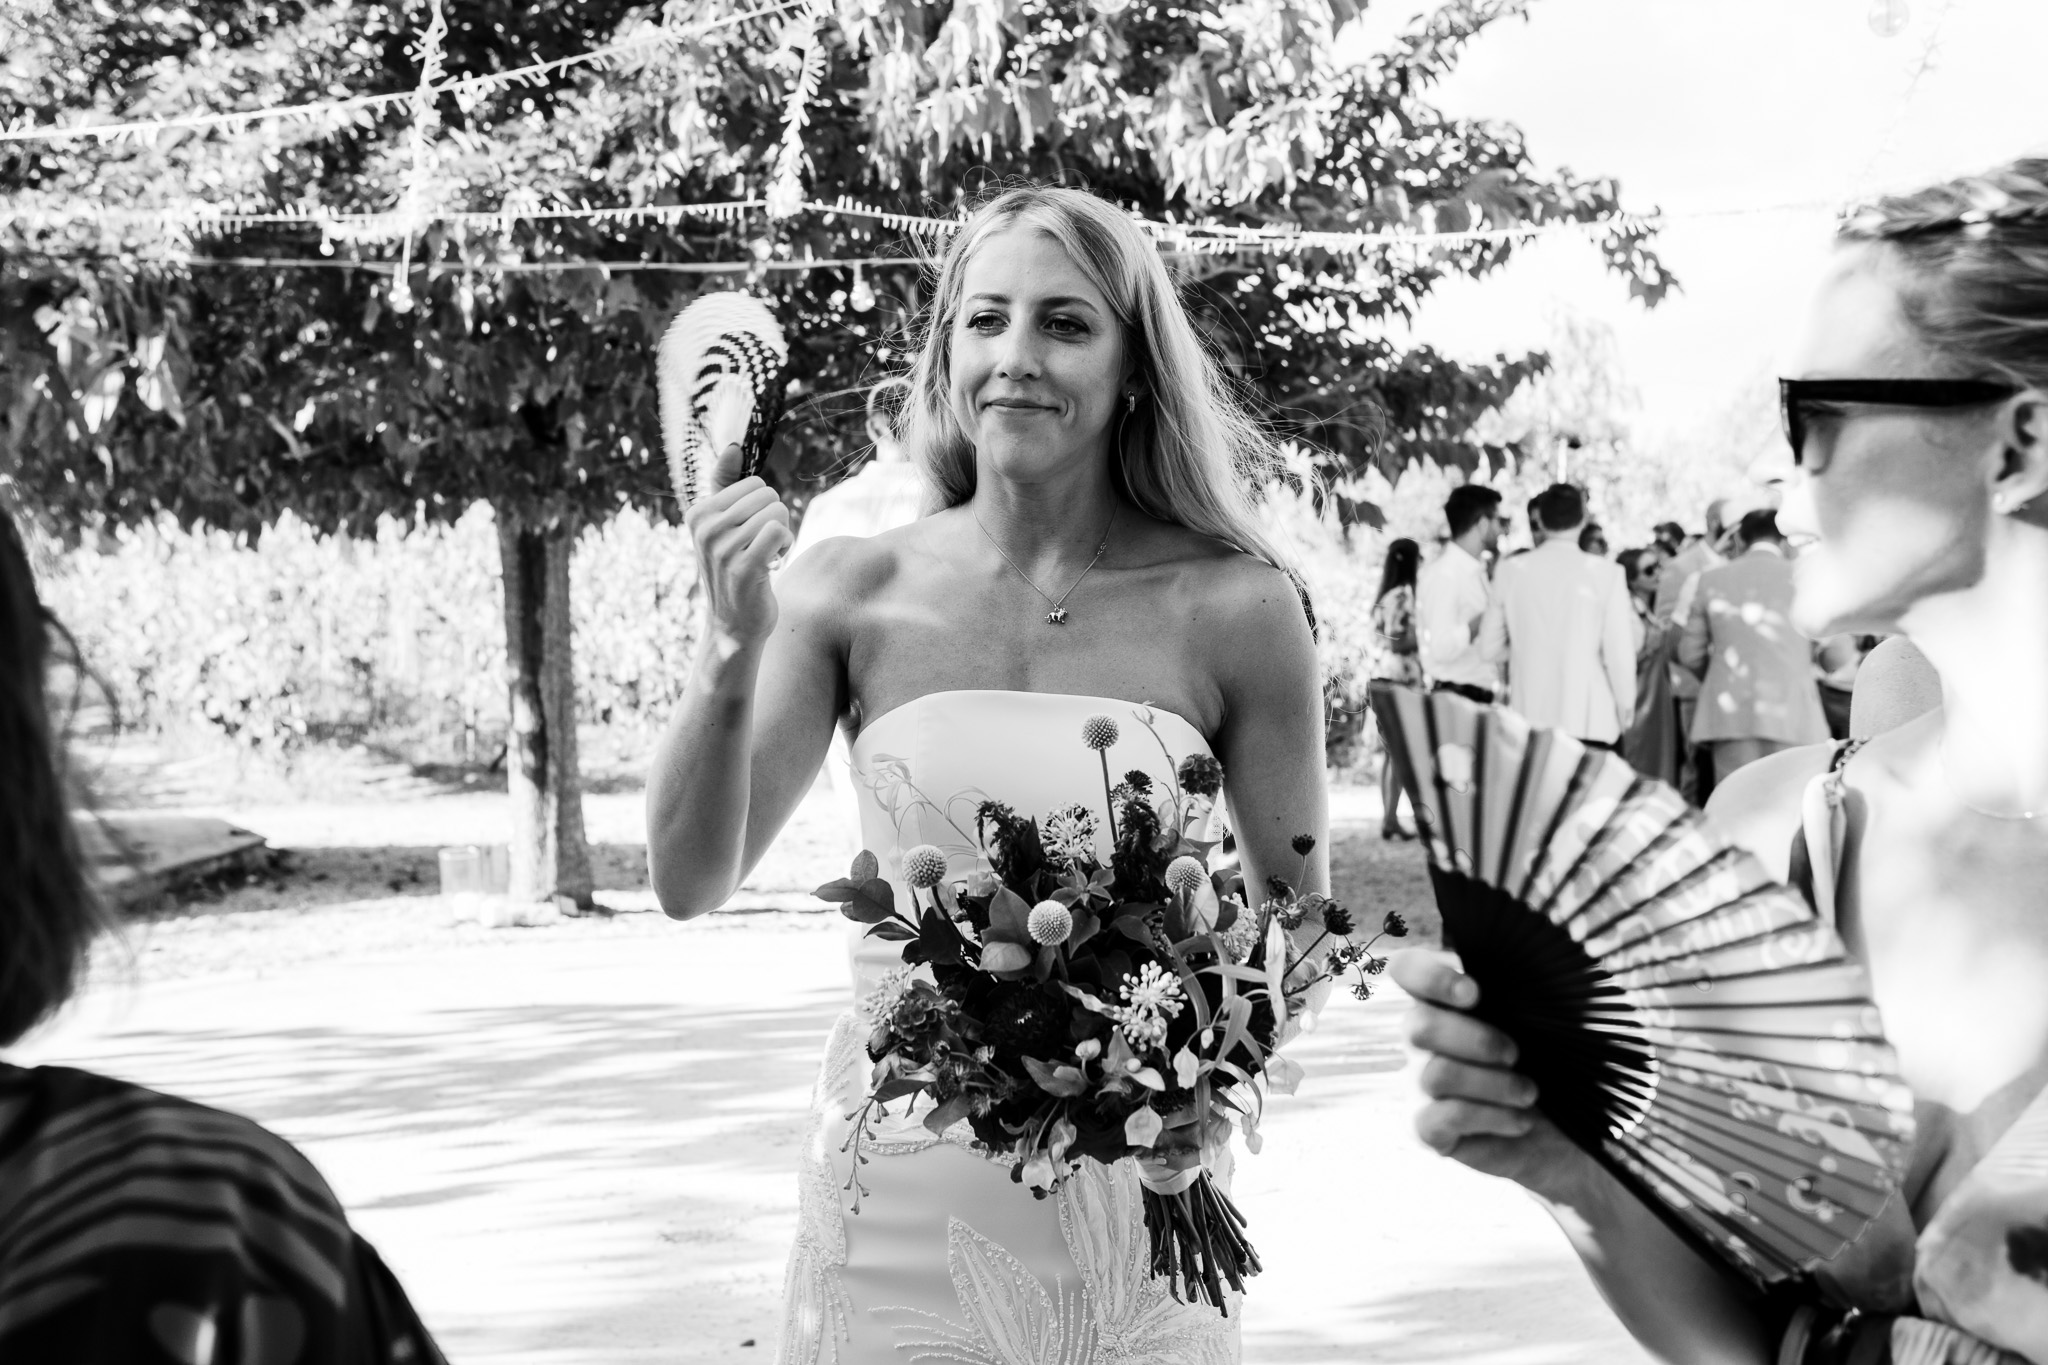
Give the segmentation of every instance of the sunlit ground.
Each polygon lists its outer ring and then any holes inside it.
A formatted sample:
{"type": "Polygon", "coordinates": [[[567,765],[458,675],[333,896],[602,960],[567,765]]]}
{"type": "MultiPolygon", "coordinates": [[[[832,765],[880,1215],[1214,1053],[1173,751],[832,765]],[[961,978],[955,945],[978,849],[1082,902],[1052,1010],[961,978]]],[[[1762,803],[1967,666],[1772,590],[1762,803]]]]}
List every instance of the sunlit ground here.
{"type": "MultiPolygon", "coordinates": [[[[767,1360],[775,1349],[783,1258],[795,1224],[795,1147],[819,1050],[847,989],[842,922],[814,915],[721,916],[685,927],[638,914],[532,930],[376,934],[412,904],[431,915],[437,897],[307,911],[294,935],[357,914],[343,950],[310,956],[264,948],[263,911],[222,915],[212,954],[143,954],[136,974],[102,973],[84,1001],[15,1056],[91,1067],[251,1115],[306,1148],[398,1273],[456,1365],[625,1365],[629,1362],[767,1360]]],[[[1266,1265],[1246,1308],[1246,1360],[1518,1363],[1643,1361],[1605,1312],[1547,1217],[1519,1192],[1433,1157],[1410,1137],[1411,1090],[1392,987],[1369,1005],[1336,996],[1320,1030],[1296,1046],[1309,1074],[1298,1095],[1271,1104],[1264,1153],[1239,1162],[1237,1192],[1266,1265]]],[[[1356,799],[1339,805],[1338,887],[1375,911],[1425,895],[1414,846],[1381,846],[1356,799]]]]}

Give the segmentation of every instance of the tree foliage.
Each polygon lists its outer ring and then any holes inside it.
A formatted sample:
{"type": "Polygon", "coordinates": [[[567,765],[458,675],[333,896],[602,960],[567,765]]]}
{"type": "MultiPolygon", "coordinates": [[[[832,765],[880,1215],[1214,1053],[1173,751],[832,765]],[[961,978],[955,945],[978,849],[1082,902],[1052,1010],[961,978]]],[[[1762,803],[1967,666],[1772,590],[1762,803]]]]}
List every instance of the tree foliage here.
{"type": "MultiPolygon", "coordinates": [[[[412,310],[395,311],[388,272],[177,264],[177,256],[390,261],[398,243],[298,224],[184,238],[143,223],[15,224],[0,234],[0,381],[13,474],[35,502],[77,518],[140,519],[166,507],[184,521],[254,532],[285,507],[322,528],[366,530],[380,514],[445,521],[479,497],[534,524],[600,520],[622,505],[666,506],[651,385],[651,348],[666,317],[700,288],[751,287],[771,295],[796,341],[791,420],[774,471],[800,497],[858,450],[857,390],[902,361],[921,292],[915,267],[873,272],[879,306],[857,311],[846,273],[779,266],[903,251],[902,235],[865,218],[755,214],[669,226],[542,220],[481,228],[433,224],[413,243],[412,310]],[[750,265],[741,275],[536,269],[578,260],[750,265]]],[[[1614,182],[1541,171],[1511,124],[1445,117],[1427,95],[1478,33],[1524,12],[1527,0],[1456,0],[1421,18],[1384,54],[1345,68],[1329,55],[1349,0],[1249,0],[1170,5],[1104,0],[842,0],[820,26],[825,70],[805,134],[809,196],[943,215],[1013,175],[1082,183],[1156,220],[1301,232],[1447,229],[1601,219],[1620,207],[1614,182]]],[[[705,202],[765,194],[801,58],[779,13],[471,98],[439,97],[425,148],[426,211],[705,202]]],[[[1342,494],[1346,474],[1421,460],[1465,468],[1508,454],[1473,435],[1472,421],[1544,367],[1540,354],[1466,365],[1386,338],[1442,278],[1496,269],[1516,248],[1496,241],[1362,253],[1180,254],[1175,260],[1215,342],[1281,430],[1315,453],[1346,517],[1371,513],[1342,494]]],[[[413,88],[425,5],[397,0],[341,7],[234,0],[184,0],[142,13],[53,3],[13,18],[0,119],[64,122],[297,102],[413,88]]],[[[401,201],[413,162],[410,101],[304,121],[164,133],[151,141],[0,145],[0,193],[16,213],[86,202],[112,207],[385,212],[401,201]]],[[[448,0],[447,74],[489,73],[739,11],[731,0],[684,6],[448,0]]],[[[1638,230],[1616,230],[1601,245],[1635,294],[1653,304],[1670,283],[1638,230]]]]}

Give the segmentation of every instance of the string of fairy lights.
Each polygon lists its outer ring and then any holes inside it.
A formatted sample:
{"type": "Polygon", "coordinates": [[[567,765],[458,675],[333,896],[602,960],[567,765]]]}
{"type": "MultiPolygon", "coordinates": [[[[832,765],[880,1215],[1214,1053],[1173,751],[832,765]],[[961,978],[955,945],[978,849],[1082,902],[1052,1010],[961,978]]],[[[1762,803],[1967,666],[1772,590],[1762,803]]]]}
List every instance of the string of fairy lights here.
{"type": "MultiPolygon", "coordinates": [[[[494,73],[448,78],[445,71],[446,18],[441,0],[428,0],[426,17],[410,52],[419,64],[420,78],[412,90],[226,112],[200,112],[114,122],[0,126],[0,143],[92,140],[150,146],[172,130],[243,130],[275,120],[334,129],[358,123],[379,107],[409,104],[408,166],[397,201],[385,212],[336,211],[315,205],[261,210],[194,204],[159,207],[111,206],[93,202],[0,206],[0,225],[42,230],[80,224],[161,234],[172,242],[259,226],[295,225],[321,231],[320,257],[232,256],[163,251],[156,258],[210,268],[349,268],[391,273],[394,306],[408,306],[414,241],[429,227],[509,231],[515,224],[570,220],[598,224],[672,224],[688,219],[731,223],[758,211],[777,221],[807,214],[860,219],[910,239],[914,251],[935,245],[962,226],[961,220],[897,212],[852,200],[816,201],[804,195],[805,128],[824,73],[827,0],[783,0],[710,20],[655,26],[586,52],[494,73]],[[792,74],[766,192],[762,197],[685,204],[606,206],[509,202],[493,210],[443,209],[434,203],[432,172],[438,99],[450,94],[465,111],[492,89],[540,85],[572,67],[602,66],[775,15],[785,16],[776,51],[792,74]],[[334,256],[334,241],[398,241],[397,263],[334,256]]],[[[1135,219],[1162,251],[1176,255],[1428,252],[1477,244],[1525,241],[1553,235],[1642,235],[1659,227],[1665,217],[1617,213],[1586,219],[1557,219],[1444,231],[1397,229],[1313,232],[1288,225],[1236,225],[1135,219]]],[[[828,269],[854,271],[856,293],[866,293],[862,268],[924,263],[925,255],[879,255],[866,257],[696,262],[558,260],[491,263],[480,268],[509,272],[591,268],[709,274],[828,269]]],[[[1670,215],[1687,219],[1823,211],[1824,204],[1800,202],[1670,215]]]]}

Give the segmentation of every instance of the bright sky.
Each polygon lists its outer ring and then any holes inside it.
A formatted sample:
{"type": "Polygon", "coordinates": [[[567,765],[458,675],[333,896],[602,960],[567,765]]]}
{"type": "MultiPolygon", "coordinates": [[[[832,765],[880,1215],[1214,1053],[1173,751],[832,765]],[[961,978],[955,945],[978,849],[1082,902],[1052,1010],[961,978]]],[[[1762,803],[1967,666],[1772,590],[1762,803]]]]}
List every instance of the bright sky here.
{"type": "MultiPolygon", "coordinates": [[[[1643,403],[1638,434],[1652,439],[1725,408],[1744,381],[1776,363],[1828,248],[1834,213],[1826,210],[1686,219],[1680,214],[1845,201],[1979,169],[2028,151],[2048,151],[2048,94],[2040,69],[2048,47],[2048,0],[1903,0],[1911,17],[1896,36],[1878,37],[1869,20],[1875,0],[1533,0],[1527,21],[1509,20],[1482,36],[1435,98],[1447,112],[1519,123],[1539,164],[1620,178],[1626,207],[1671,214],[1657,248],[1685,291],[1649,313],[1632,302],[1586,240],[1543,242],[1489,280],[1444,288],[1429,304],[1414,329],[1420,338],[1465,358],[1543,345],[1559,309],[1576,310],[1612,325],[1643,403]]],[[[1422,7],[1412,0],[1380,0],[1342,41],[1374,43],[1422,7]]]]}

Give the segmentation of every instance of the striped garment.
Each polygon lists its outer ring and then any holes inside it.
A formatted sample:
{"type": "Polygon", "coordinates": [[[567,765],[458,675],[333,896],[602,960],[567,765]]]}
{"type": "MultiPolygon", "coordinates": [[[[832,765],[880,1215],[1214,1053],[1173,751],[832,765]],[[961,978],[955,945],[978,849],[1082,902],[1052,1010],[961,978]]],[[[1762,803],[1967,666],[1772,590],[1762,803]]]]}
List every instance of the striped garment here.
{"type": "Polygon", "coordinates": [[[90,1073],[61,1067],[25,1069],[0,1064],[0,1365],[445,1365],[444,1359],[376,1252],[356,1234],[318,1171],[292,1146],[247,1119],[90,1073]]]}

